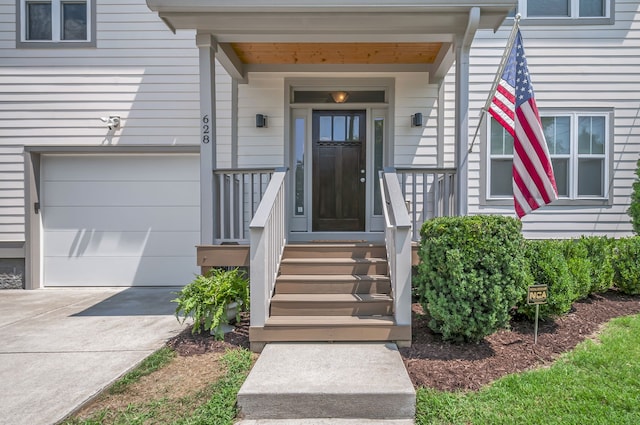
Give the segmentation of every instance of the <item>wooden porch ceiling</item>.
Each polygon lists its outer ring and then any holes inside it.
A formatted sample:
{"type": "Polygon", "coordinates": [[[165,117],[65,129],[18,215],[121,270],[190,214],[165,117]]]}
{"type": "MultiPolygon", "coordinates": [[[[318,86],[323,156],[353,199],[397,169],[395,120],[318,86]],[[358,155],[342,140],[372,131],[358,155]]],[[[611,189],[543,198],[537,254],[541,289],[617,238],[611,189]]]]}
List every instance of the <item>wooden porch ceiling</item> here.
{"type": "Polygon", "coordinates": [[[306,65],[329,64],[363,65],[404,64],[433,64],[442,47],[442,43],[231,43],[232,48],[240,60],[245,64],[280,65],[302,64],[306,65]]]}

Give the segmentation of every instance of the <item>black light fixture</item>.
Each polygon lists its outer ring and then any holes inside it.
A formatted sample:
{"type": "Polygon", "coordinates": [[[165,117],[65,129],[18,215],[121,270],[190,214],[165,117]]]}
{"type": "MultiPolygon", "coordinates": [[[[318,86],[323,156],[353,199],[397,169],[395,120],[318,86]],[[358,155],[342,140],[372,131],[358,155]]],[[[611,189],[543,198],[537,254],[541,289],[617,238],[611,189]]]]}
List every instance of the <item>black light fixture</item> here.
{"type": "Polygon", "coordinates": [[[423,123],[423,117],[422,113],[416,113],[411,116],[411,123],[412,127],[422,127],[423,123]]]}
{"type": "Polygon", "coordinates": [[[268,127],[267,122],[268,117],[266,115],[260,114],[256,114],[256,127],[259,128],[264,128],[268,127]]]}

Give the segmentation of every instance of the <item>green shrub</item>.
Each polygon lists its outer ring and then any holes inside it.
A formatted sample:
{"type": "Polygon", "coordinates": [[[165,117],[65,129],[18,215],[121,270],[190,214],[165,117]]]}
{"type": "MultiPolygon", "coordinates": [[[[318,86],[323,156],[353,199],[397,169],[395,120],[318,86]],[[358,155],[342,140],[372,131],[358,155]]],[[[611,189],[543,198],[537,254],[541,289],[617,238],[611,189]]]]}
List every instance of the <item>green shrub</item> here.
{"type": "MultiPolygon", "coordinates": [[[[548,288],[548,303],[540,306],[540,318],[560,315],[569,311],[574,301],[579,298],[579,291],[572,276],[563,252],[563,240],[529,240],[526,245],[526,255],[529,265],[529,269],[535,284],[546,284],[548,288]]],[[[534,317],[534,307],[526,304],[526,295],[519,301],[518,312],[523,313],[530,318],[534,317]]]]}
{"type": "Polygon", "coordinates": [[[640,158],[637,162],[637,167],[635,172],[636,178],[632,185],[632,190],[630,207],[627,211],[631,219],[632,226],[634,231],[636,235],[640,235],[640,158]]]}
{"type": "Polygon", "coordinates": [[[562,247],[565,259],[567,263],[568,270],[573,282],[572,286],[574,287],[576,299],[582,299],[586,298],[590,295],[592,286],[591,281],[593,265],[589,257],[587,247],[578,239],[567,239],[560,242],[562,247]]]}
{"type": "Polygon", "coordinates": [[[244,272],[238,269],[228,270],[213,268],[204,275],[197,275],[194,280],[177,293],[178,297],[172,301],[178,304],[175,311],[176,317],[180,320],[179,314],[183,314],[182,323],[187,317],[192,316],[194,320],[192,333],[199,333],[202,327],[205,331],[213,330],[217,339],[222,339],[224,335],[219,325],[228,323],[227,314],[227,306],[235,301],[238,305],[235,320],[239,320],[240,312],[248,309],[249,303],[249,284],[244,272]]]}
{"type": "Polygon", "coordinates": [[[615,286],[623,292],[627,294],[640,294],[640,237],[630,237],[617,240],[612,251],[612,257],[611,261],[614,273],[613,281],[615,286]]]}
{"type": "Polygon", "coordinates": [[[590,294],[605,292],[611,288],[613,284],[613,269],[611,263],[611,254],[613,245],[615,239],[606,237],[592,236],[587,237],[583,236],[579,240],[582,245],[587,249],[588,257],[591,262],[591,283],[590,294]]]}
{"type": "Polygon", "coordinates": [[[416,279],[416,292],[422,305],[431,317],[429,325],[435,332],[441,333],[444,339],[455,340],[478,341],[500,328],[508,326],[511,309],[523,294],[525,288],[530,281],[523,254],[525,241],[521,234],[521,222],[513,218],[498,216],[470,216],[466,217],[442,217],[425,222],[421,230],[420,262],[416,279]]]}

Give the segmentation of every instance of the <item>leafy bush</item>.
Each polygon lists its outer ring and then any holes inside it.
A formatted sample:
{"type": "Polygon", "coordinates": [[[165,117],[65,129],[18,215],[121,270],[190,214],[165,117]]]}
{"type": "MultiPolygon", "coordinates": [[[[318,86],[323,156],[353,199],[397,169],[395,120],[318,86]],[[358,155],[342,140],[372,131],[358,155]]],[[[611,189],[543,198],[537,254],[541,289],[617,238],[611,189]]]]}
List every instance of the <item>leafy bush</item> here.
{"type": "Polygon", "coordinates": [[[629,208],[627,211],[631,219],[633,229],[636,235],[640,235],[640,158],[637,162],[637,167],[635,173],[637,177],[632,185],[631,203],[629,208]]]}
{"type": "Polygon", "coordinates": [[[612,251],[612,257],[611,261],[614,273],[613,280],[614,285],[623,292],[627,294],[640,294],[640,237],[631,237],[617,240],[612,251]]]}
{"type": "Polygon", "coordinates": [[[589,294],[605,292],[611,288],[613,284],[613,269],[611,263],[611,255],[613,244],[616,240],[612,238],[593,236],[587,237],[583,236],[579,240],[582,245],[587,249],[588,257],[591,263],[591,285],[589,294]]]}
{"type": "MultiPolygon", "coordinates": [[[[529,265],[529,269],[535,284],[546,284],[548,288],[548,299],[546,304],[540,306],[540,317],[542,318],[564,314],[570,310],[573,302],[579,298],[579,293],[576,282],[572,276],[563,252],[563,240],[529,240],[526,245],[526,255],[529,265]]],[[[523,313],[531,319],[534,315],[534,307],[526,305],[526,295],[519,301],[518,312],[523,313]]]]}
{"type": "Polygon", "coordinates": [[[199,333],[202,327],[205,331],[214,330],[216,338],[222,339],[223,335],[220,325],[228,323],[227,314],[227,306],[236,301],[238,305],[235,320],[239,320],[240,312],[248,309],[249,303],[249,284],[244,272],[238,269],[228,270],[212,268],[204,275],[197,275],[192,282],[187,285],[178,293],[178,297],[171,301],[178,303],[175,313],[176,317],[180,320],[179,314],[183,314],[182,323],[187,317],[192,316],[194,320],[193,333],[199,333]]]}
{"type": "Polygon", "coordinates": [[[573,281],[573,286],[575,290],[576,300],[587,298],[591,292],[591,282],[593,265],[589,257],[587,247],[578,239],[568,239],[560,241],[561,245],[569,273],[573,281]]]}
{"type": "Polygon", "coordinates": [[[416,279],[416,292],[422,305],[431,317],[429,325],[433,330],[442,334],[444,339],[478,341],[500,328],[508,326],[511,309],[522,295],[530,279],[526,269],[526,262],[523,256],[525,241],[521,234],[521,222],[513,218],[498,216],[469,216],[465,217],[442,217],[425,222],[421,230],[420,262],[416,279]]]}

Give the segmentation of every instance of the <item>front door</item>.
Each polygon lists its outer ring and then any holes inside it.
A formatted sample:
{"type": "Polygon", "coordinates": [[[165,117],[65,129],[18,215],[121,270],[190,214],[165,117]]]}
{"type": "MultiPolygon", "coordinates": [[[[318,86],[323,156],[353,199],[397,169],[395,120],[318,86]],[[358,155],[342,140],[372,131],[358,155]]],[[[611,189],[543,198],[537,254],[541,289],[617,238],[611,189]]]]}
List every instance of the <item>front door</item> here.
{"type": "Polygon", "coordinates": [[[366,167],[366,111],[333,111],[313,111],[312,133],[313,173],[313,204],[312,221],[313,231],[365,231],[366,167]]]}

